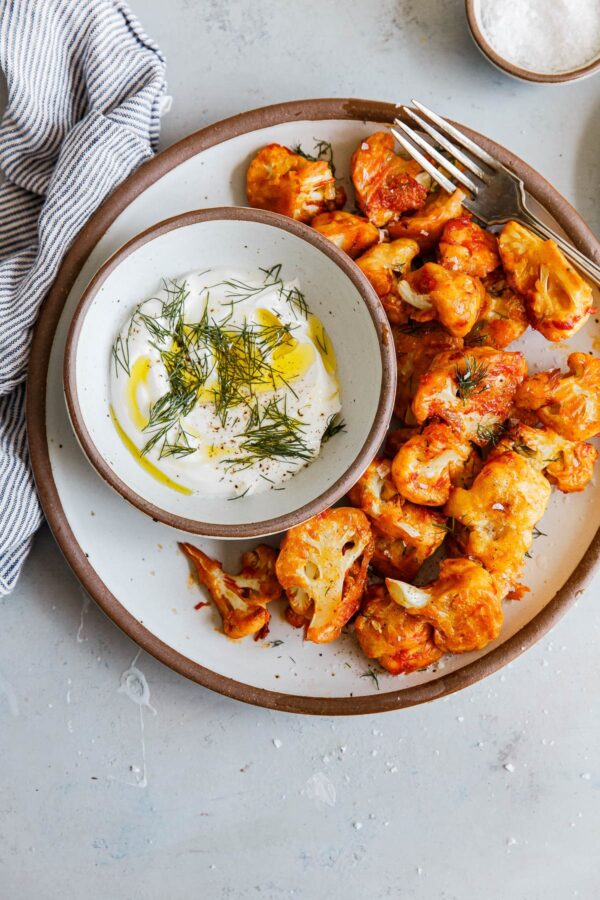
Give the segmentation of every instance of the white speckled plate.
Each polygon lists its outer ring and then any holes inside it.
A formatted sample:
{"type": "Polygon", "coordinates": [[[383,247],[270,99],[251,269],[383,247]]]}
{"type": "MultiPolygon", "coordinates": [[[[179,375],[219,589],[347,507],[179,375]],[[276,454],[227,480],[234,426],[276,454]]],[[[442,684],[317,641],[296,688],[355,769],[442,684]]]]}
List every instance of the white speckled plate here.
{"type": "MultiPolygon", "coordinates": [[[[62,389],[62,364],[66,331],[82,290],[102,263],[123,243],[155,222],[195,207],[245,203],[244,176],[249,157],[264,143],[301,144],[310,151],[316,138],[332,141],[338,174],[347,175],[350,155],[357,142],[395,114],[392,105],[364,101],[324,100],[285,104],[248,113],[196,133],[146,164],[113,195],[85,228],[62,267],[36,330],[30,373],[28,411],[31,451],[37,483],[46,515],[65,556],[84,585],[110,617],[145,648],[174,669],[214,689],[246,701],[289,711],[328,714],[374,712],[423,702],[464,687],[500,667],[541,636],[582,590],[600,551],[596,534],[600,524],[600,486],[595,480],[585,493],[567,497],[555,491],[526,569],[525,582],[532,589],[522,601],[505,604],[505,622],[501,637],[482,652],[447,658],[429,671],[394,678],[365,661],[350,633],[331,645],[304,644],[301,633],[285,623],[281,608],[274,608],[270,635],[266,641],[229,642],[220,632],[218,616],[212,607],[194,608],[203,598],[176,543],[185,535],[151,520],[111,491],[93,470],[77,444],[68,421],[62,389]]],[[[529,191],[553,216],[534,203],[548,221],[558,223],[585,252],[600,259],[600,247],[574,210],[539,175],[498,145],[484,139],[485,147],[519,172],[529,191]]],[[[589,350],[598,343],[599,328],[594,319],[569,345],[550,345],[531,330],[515,348],[524,350],[532,369],[563,365],[571,349],[589,350]]],[[[207,552],[233,567],[251,543],[199,539],[193,539],[207,552]]]]}

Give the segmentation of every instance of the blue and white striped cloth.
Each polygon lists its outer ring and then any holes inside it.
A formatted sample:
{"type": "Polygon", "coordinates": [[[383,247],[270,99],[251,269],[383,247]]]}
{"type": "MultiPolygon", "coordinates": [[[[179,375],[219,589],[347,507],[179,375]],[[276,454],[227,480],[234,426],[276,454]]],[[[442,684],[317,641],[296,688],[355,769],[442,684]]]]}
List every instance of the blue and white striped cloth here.
{"type": "Polygon", "coordinates": [[[12,590],[42,518],[29,466],[24,413],[24,385],[31,334],[41,302],[50,287],[64,255],[76,235],[104,198],[155,150],[159,132],[161,104],[165,89],[165,60],[157,47],[145,36],[137,20],[120,0],[0,0],[0,65],[7,79],[8,105],[0,126],[0,167],[6,179],[0,186],[0,595],[12,590]]]}

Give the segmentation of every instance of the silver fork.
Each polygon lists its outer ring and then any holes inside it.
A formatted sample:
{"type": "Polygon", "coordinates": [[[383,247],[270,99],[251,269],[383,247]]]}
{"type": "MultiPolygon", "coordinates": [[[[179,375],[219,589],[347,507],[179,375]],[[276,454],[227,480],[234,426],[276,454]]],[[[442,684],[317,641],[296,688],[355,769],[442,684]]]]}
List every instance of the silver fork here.
{"type": "Polygon", "coordinates": [[[405,105],[402,110],[428,135],[469,171],[463,171],[451,162],[417,131],[398,118],[394,122],[396,127],[391,129],[394,136],[401,145],[430,175],[448,193],[454,192],[458,184],[469,192],[462,204],[487,226],[501,225],[512,219],[519,221],[541,237],[554,240],[571,262],[600,285],[600,267],[538,218],[528,207],[523,182],[510,170],[458,129],[421,103],[412,100],[419,113],[405,105]],[[445,171],[438,170],[429,159],[436,161],[445,171]],[[455,184],[448,176],[454,177],[455,184]],[[425,151],[426,157],[419,148],[425,151]]]}

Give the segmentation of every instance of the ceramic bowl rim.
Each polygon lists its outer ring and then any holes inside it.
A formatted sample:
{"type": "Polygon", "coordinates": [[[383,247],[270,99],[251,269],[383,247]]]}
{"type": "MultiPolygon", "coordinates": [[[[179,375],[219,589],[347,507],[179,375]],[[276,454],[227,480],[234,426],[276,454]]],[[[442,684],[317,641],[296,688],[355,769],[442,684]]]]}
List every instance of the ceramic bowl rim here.
{"type": "Polygon", "coordinates": [[[83,292],[70,324],[65,347],[63,374],[64,391],[68,412],[77,440],[91,464],[106,483],[128,502],[153,519],[184,532],[214,538],[237,539],[261,537],[287,530],[321,512],[341,499],[364,472],[384,440],[393,411],[396,376],[396,360],[392,333],[382,305],[374,290],[357,265],[328,239],[307,225],[276,213],[244,207],[214,207],[208,209],[188,211],[158,222],[135,236],[122,246],[100,267],[83,292]],[[286,513],[254,522],[223,524],[186,517],[164,509],[137,492],[115,472],[102,455],[87,428],[79,399],[77,375],[77,351],[86,316],[104,283],[132,253],[165,234],[181,228],[213,221],[239,221],[271,226],[302,239],[328,257],[352,283],[370,315],[380,351],[381,383],[378,402],[368,434],[351,462],[325,490],[305,503],[286,513]]]}

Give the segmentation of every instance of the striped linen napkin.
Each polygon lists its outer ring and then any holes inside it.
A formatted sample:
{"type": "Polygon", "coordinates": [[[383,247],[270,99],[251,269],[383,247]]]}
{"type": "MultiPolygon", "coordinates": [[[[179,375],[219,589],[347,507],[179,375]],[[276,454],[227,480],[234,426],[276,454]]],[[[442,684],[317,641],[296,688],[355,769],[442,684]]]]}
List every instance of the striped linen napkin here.
{"type": "Polygon", "coordinates": [[[24,416],[24,386],[31,335],[38,310],[74,237],[107,195],[156,150],[165,84],[165,58],[143,32],[137,20],[120,0],[0,0],[0,64],[8,82],[8,106],[0,125],[0,167],[6,179],[0,186],[0,595],[12,591],[42,518],[29,465],[24,416]]]}

